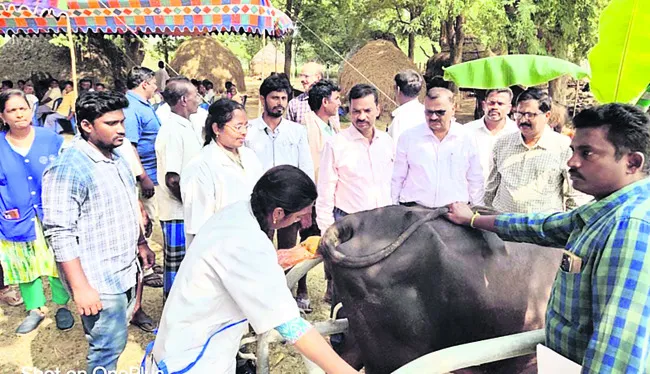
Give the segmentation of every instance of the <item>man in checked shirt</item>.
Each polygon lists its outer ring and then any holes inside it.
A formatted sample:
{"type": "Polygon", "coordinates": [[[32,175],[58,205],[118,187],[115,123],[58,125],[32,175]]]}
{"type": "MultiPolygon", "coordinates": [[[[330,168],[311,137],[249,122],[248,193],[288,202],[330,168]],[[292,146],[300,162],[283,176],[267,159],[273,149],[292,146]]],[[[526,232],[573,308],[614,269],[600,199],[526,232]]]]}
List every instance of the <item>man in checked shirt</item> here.
{"type": "Polygon", "coordinates": [[[494,216],[481,216],[472,212],[465,203],[450,204],[448,218],[455,223],[495,232],[505,240],[528,242],[551,247],[565,247],[565,253],[552,290],[546,317],[546,343],[549,348],[582,365],[584,373],[650,373],[650,177],[650,118],[636,107],[619,104],[610,104],[585,110],[574,118],[576,133],[571,145],[573,154],[568,163],[573,185],[577,190],[596,197],[594,201],[569,212],[555,213],[505,214],[494,216]]]}
{"type": "Polygon", "coordinates": [[[114,150],[125,142],[124,110],[129,103],[123,94],[105,91],[85,93],[76,100],[77,119],[81,137],[45,170],[43,180],[43,202],[45,235],[55,256],[61,279],[69,290],[80,314],[89,348],[87,358],[87,373],[94,373],[100,367],[106,372],[116,370],[117,361],[126,346],[128,325],[134,308],[136,292],[136,275],[139,271],[137,255],[142,259],[144,269],[151,267],[155,258],[142,233],[139,222],[140,210],[135,188],[135,179],[124,157],[114,150]]]}

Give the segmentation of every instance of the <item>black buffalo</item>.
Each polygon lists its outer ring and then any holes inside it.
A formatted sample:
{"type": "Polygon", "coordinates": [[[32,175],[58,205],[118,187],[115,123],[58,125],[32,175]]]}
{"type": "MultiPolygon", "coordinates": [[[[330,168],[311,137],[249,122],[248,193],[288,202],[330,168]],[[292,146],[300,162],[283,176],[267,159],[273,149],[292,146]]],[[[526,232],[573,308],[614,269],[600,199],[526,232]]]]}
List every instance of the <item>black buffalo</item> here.
{"type": "MultiPolygon", "coordinates": [[[[335,298],[344,304],[344,315],[350,322],[349,332],[337,350],[347,361],[358,369],[365,365],[367,374],[388,373],[425,354],[456,345],[535,329],[543,328],[546,307],[552,284],[561,260],[561,250],[503,241],[494,234],[455,225],[443,218],[446,208],[432,209],[392,206],[346,216],[325,232],[319,249],[333,278],[335,298]]],[[[535,370],[533,358],[528,357],[471,369],[476,372],[496,372],[511,373],[535,370]]]]}

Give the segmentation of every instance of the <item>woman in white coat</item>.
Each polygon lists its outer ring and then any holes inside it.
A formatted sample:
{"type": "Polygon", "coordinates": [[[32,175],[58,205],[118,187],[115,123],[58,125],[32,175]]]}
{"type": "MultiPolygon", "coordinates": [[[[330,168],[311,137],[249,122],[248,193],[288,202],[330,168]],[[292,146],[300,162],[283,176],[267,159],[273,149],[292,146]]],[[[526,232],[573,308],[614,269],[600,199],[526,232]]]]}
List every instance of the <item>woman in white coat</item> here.
{"type": "Polygon", "coordinates": [[[253,151],[243,146],[249,125],[244,107],[237,102],[227,99],[220,99],[209,107],[204,133],[205,137],[205,145],[201,152],[184,169],[181,176],[181,192],[183,203],[187,247],[188,249],[194,237],[206,221],[219,210],[227,205],[240,200],[248,199],[255,184],[262,174],[262,165],[253,151]]]}
{"type": "Polygon", "coordinates": [[[181,265],[163,311],[152,354],[147,353],[144,362],[146,373],[205,373],[228,374],[235,373],[237,350],[249,323],[258,335],[274,328],[300,352],[328,373],[345,374],[357,372],[336,354],[325,340],[308,322],[301,318],[296,304],[286,284],[284,273],[277,262],[276,251],[266,232],[290,226],[310,214],[317,195],[315,184],[304,172],[294,166],[282,165],[268,170],[254,186],[250,199],[236,202],[225,207],[208,219],[196,236],[181,265]]]}

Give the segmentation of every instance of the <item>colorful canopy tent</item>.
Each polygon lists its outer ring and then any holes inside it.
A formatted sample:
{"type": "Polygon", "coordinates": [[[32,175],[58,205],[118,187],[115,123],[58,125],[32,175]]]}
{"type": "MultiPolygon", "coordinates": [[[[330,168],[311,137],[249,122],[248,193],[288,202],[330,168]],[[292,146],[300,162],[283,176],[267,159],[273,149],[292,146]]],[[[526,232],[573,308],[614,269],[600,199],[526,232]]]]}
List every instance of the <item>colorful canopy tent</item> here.
{"type": "Polygon", "coordinates": [[[0,35],[50,33],[67,33],[67,20],[60,15],[69,15],[72,33],[83,33],[92,32],[110,34],[121,34],[130,32],[159,35],[201,35],[209,33],[223,33],[227,32],[265,35],[271,37],[282,37],[293,29],[292,21],[283,13],[272,6],[268,0],[0,0],[0,35]]]}

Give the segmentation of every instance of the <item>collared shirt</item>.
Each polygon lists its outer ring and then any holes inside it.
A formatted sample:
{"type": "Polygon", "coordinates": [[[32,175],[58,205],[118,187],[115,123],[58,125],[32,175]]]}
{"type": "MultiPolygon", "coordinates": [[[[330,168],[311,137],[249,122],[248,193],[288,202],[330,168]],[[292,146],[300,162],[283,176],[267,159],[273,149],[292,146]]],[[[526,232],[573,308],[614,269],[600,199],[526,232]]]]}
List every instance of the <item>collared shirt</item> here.
{"type": "Polygon", "coordinates": [[[195,132],[191,122],[175,113],[171,112],[169,116],[164,120],[157,137],[155,145],[157,162],[157,169],[161,178],[159,186],[160,194],[157,198],[159,219],[162,221],[183,220],[183,207],[182,202],[178,200],[167,186],[165,180],[167,173],[175,173],[180,176],[185,167],[191,160],[196,155],[201,151],[201,143],[195,132]]]}
{"type": "Polygon", "coordinates": [[[124,111],[125,119],[126,137],[131,143],[136,144],[141,163],[147,174],[156,186],[158,184],[156,167],[157,167],[155,147],[156,137],[160,128],[160,122],[154,111],[153,107],[142,97],[130,90],[126,95],[130,105],[124,111]]]}
{"type": "Polygon", "coordinates": [[[62,101],[55,112],[63,116],[68,117],[72,111],[74,113],[74,108],[76,97],[73,91],[63,94],[62,101]]]}
{"type": "Polygon", "coordinates": [[[577,206],[577,199],[582,200],[584,196],[574,190],[570,182],[567,163],[572,154],[570,147],[570,138],[546,128],[538,142],[532,147],[527,146],[519,132],[506,135],[496,141],[493,153],[493,159],[490,174],[486,184],[485,203],[501,212],[517,212],[521,213],[563,211],[571,209],[577,206]]]}
{"type": "MultiPolygon", "coordinates": [[[[307,113],[311,111],[311,109],[308,103],[308,94],[305,92],[296,97],[289,101],[288,105],[287,114],[287,119],[296,123],[304,125],[305,124],[304,120],[307,113]]],[[[338,114],[331,117],[329,123],[335,127],[340,128],[340,120],[338,114]]]]}
{"type": "Polygon", "coordinates": [[[486,183],[489,176],[492,159],[492,151],[497,140],[504,136],[512,133],[519,132],[518,125],[507,117],[505,125],[498,133],[494,134],[485,126],[485,116],[480,119],[465,124],[464,127],[469,130],[473,137],[478,148],[480,159],[486,183]]]}
{"type": "Polygon", "coordinates": [[[321,154],[324,147],[325,142],[335,134],[341,130],[337,127],[335,127],[328,123],[325,123],[315,112],[311,111],[305,116],[305,124],[307,132],[308,141],[314,166],[316,180],[318,180],[318,175],[319,171],[321,154]]]}
{"type": "MultiPolygon", "coordinates": [[[[208,111],[200,107],[199,106],[196,113],[190,115],[190,121],[194,129],[202,144],[204,143],[204,129],[208,114],[208,111]]],[[[157,107],[155,113],[159,120],[160,120],[161,124],[165,122],[165,119],[169,117],[172,112],[169,104],[163,102],[162,104],[157,107]]]]}
{"type": "Polygon", "coordinates": [[[425,113],[425,108],[423,104],[422,105],[416,97],[415,99],[404,104],[395,109],[392,113],[393,120],[392,121],[388,128],[388,132],[396,144],[400,136],[403,132],[426,122],[425,113]]]}
{"type": "Polygon", "coordinates": [[[45,172],[43,178],[43,203],[45,235],[53,251],[57,262],[67,262],[78,258],[90,286],[101,294],[120,294],[135,286],[138,266],[136,258],[137,244],[140,232],[139,219],[140,212],[135,187],[135,180],[127,164],[118,153],[113,152],[111,160],[107,158],[91,145],[78,137],[51,165],[45,172]]]}
{"type": "Polygon", "coordinates": [[[506,240],[535,243],[543,246],[562,247],[582,259],[582,269],[578,272],[558,271],[547,308],[546,327],[546,343],[550,348],[583,366],[583,372],[596,373],[650,373],[650,270],[650,179],[646,178],[623,188],[600,200],[587,204],[567,213],[543,214],[507,214],[498,216],[495,222],[498,234],[506,240]]]}
{"type": "Polygon", "coordinates": [[[449,131],[442,141],[437,138],[426,123],[424,123],[401,134],[398,142],[392,178],[391,193],[392,201],[395,205],[400,202],[414,202],[427,207],[441,207],[457,201],[469,202],[475,205],[482,205],[484,193],[484,180],[478,152],[473,138],[462,126],[456,123],[451,124],[449,131]]]}
{"type": "Polygon", "coordinates": [[[318,182],[318,197],[316,203],[316,213],[318,226],[323,233],[334,221],[333,211],[335,207],[340,209],[349,214],[361,211],[373,209],[391,204],[390,189],[394,158],[394,146],[391,137],[386,133],[375,129],[371,144],[353,125],[329,139],[326,143],[322,152],[318,182]]]}
{"type": "Polygon", "coordinates": [[[200,151],[199,155],[192,160],[183,170],[181,177],[181,188],[183,203],[186,237],[197,234],[199,230],[208,219],[223,207],[237,201],[249,199],[255,184],[262,175],[262,165],[253,151],[245,147],[240,147],[238,151],[243,168],[226,154],[226,150],[219,146],[216,142],[212,141],[200,151]]]}
{"type": "Polygon", "coordinates": [[[264,172],[277,165],[291,165],[299,168],[314,180],[314,168],[311,156],[305,127],[289,120],[283,119],[273,132],[264,121],[262,117],[250,121],[251,126],[246,136],[245,145],[254,151],[262,164],[264,172]]]}
{"type": "Polygon", "coordinates": [[[160,325],[153,349],[153,356],[157,363],[164,362],[170,372],[179,372],[202,354],[191,371],[198,373],[235,373],[236,357],[243,334],[248,331],[247,323],[236,323],[246,319],[258,335],[284,324],[299,316],[299,311],[289,289],[282,268],[278,265],[276,251],[272,243],[261,229],[252,211],[249,199],[228,205],[209,219],[195,238],[180,267],[161,317],[160,325]],[[216,332],[231,324],[236,324],[216,334],[216,332]],[[210,343],[201,351],[210,337],[210,343]]]}

